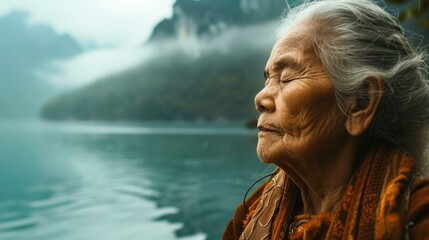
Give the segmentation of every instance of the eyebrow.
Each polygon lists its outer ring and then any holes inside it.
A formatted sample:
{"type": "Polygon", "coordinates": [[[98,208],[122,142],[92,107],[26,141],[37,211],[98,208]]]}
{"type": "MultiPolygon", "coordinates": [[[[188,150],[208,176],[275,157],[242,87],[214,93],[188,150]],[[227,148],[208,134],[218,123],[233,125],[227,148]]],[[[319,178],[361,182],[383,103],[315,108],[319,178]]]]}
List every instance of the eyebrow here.
{"type": "Polygon", "coordinates": [[[295,57],[291,57],[293,56],[289,53],[285,54],[283,54],[279,57],[272,63],[272,67],[268,69],[264,69],[264,75],[265,79],[269,78],[270,72],[269,70],[271,69],[275,72],[285,68],[289,68],[293,70],[299,70],[302,65],[302,63],[295,57]]]}

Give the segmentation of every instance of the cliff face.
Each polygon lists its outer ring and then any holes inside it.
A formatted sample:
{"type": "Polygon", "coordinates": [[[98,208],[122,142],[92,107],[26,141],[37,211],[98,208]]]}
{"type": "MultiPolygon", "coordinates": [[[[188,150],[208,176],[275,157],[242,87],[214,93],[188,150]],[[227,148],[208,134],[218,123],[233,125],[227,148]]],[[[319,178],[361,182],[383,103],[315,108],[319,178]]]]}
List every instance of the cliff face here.
{"type": "Polygon", "coordinates": [[[173,7],[173,14],[171,18],[162,20],[154,29],[149,41],[150,42],[168,39],[177,40],[182,43],[191,43],[202,37],[217,34],[230,27],[235,26],[243,26],[270,20],[278,19],[286,6],[284,0],[190,0],[177,0],[173,7]]]}

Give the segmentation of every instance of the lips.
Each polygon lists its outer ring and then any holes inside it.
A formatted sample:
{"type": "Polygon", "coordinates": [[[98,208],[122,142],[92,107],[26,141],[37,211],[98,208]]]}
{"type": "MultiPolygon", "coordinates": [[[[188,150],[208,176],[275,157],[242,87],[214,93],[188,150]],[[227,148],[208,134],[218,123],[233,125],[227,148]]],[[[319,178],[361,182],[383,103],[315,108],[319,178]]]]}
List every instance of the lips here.
{"type": "Polygon", "coordinates": [[[264,132],[273,133],[280,134],[280,131],[276,128],[272,126],[268,125],[264,125],[260,124],[262,125],[258,125],[258,128],[260,132],[264,132]]]}

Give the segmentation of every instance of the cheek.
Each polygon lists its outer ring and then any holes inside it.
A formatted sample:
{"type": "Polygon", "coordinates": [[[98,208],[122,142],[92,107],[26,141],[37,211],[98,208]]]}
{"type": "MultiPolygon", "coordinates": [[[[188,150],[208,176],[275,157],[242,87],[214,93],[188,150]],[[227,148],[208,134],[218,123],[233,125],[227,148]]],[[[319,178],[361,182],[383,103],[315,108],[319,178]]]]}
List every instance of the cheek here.
{"type": "Polygon", "coordinates": [[[330,93],[323,95],[317,94],[309,94],[300,98],[291,94],[289,97],[284,99],[284,105],[282,113],[280,117],[281,121],[281,126],[287,134],[283,139],[284,144],[294,155],[298,156],[304,154],[310,153],[311,149],[315,149],[325,144],[330,144],[337,139],[340,133],[345,130],[344,123],[345,123],[344,116],[337,106],[334,96],[330,93]]]}
{"type": "Polygon", "coordinates": [[[300,132],[309,128],[312,129],[318,126],[323,126],[325,121],[330,121],[334,119],[338,109],[333,90],[331,86],[325,83],[317,86],[313,86],[303,83],[298,82],[298,83],[290,87],[282,92],[276,103],[279,107],[281,115],[279,121],[286,128],[290,128],[300,136],[300,132]]]}
{"type": "Polygon", "coordinates": [[[343,114],[332,107],[331,109],[326,109],[310,111],[307,111],[301,115],[301,119],[295,132],[294,138],[284,139],[286,140],[285,144],[291,148],[296,155],[308,156],[304,158],[311,158],[319,154],[325,150],[331,149],[341,141],[345,133],[346,133],[343,121],[343,114]]]}
{"type": "Polygon", "coordinates": [[[312,115],[314,115],[311,111],[313,107],[312,101],[306,95],[300,94],[303,91],[284,91],[281,95],[277,100],[276,104],[278,112],[278,121],[281,128],[285,130],[288,135],[300,135],[300,131],[307,125],[309,118],[313,118],[312,115]]]}
{"type": "Polygon", "coordinates": [[[316,149],[321,148],[329,149],[333,146],[338,144],[343,135],[345,128],[344,123],[342,123],[342,113],[332,110],[327,111],[322,114],[318,115],[312,115],[316,117],[313,121],[309,122],[307,128],[303,132],[303,142],[307,145],[316,149]]]}

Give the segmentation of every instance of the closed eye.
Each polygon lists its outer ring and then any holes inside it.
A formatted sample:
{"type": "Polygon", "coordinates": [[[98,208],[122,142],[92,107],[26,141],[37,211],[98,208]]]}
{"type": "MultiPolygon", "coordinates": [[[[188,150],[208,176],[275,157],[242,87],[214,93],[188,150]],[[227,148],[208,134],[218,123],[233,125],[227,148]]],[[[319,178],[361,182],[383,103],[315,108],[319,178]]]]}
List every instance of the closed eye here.
{"type": "Polygon", "coordinates": [[[288,83],[294,80],[295,79],[291,79],[290,78],[286,79],[280,79],[280,82],[283,83],[288,83]]]}

